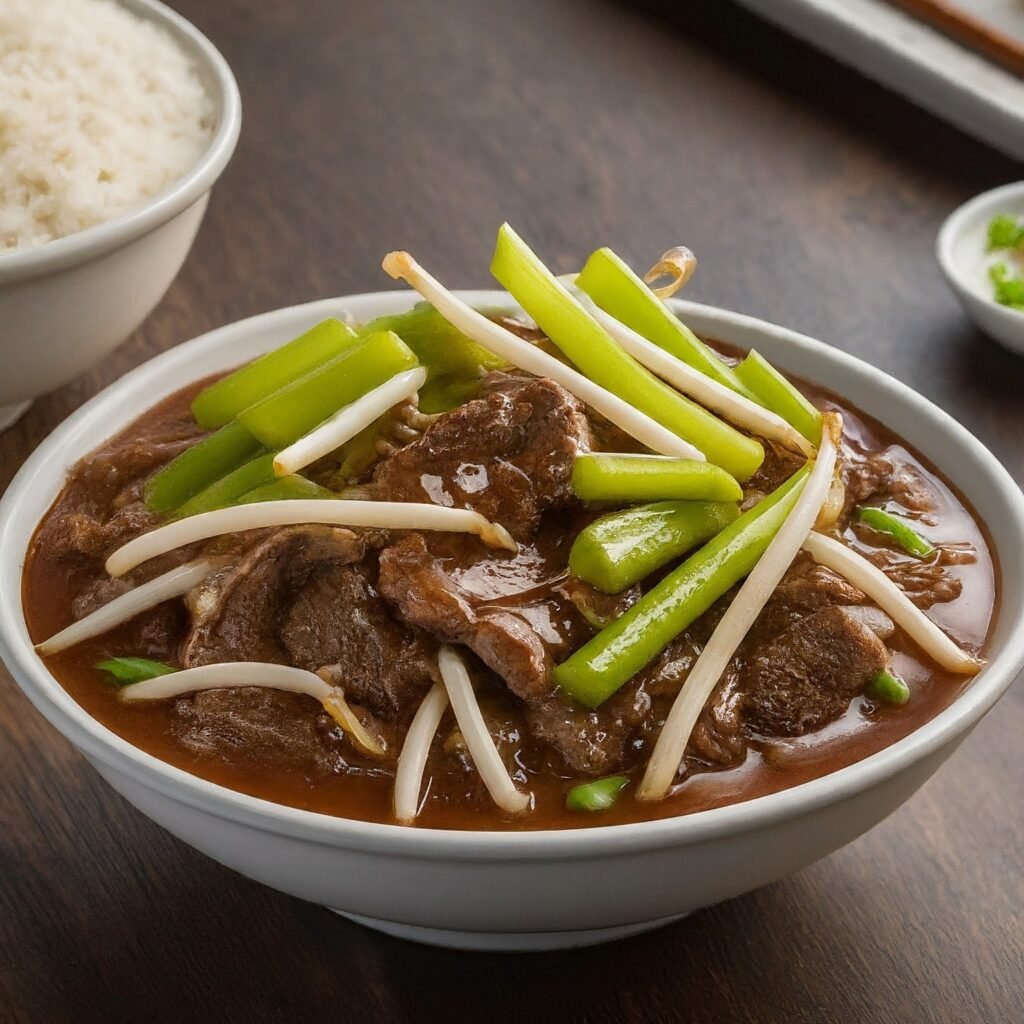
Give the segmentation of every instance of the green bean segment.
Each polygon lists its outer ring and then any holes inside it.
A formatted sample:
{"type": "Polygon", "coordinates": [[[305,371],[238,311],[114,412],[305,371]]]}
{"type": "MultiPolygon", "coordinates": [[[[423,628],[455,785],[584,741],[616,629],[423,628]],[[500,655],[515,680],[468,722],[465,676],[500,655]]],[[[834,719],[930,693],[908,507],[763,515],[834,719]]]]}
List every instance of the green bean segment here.
{"type": "Polygon", "coordinates": [[[573,467],[572,486],[577,497],[588,502],[636,502],[665,500],[740,501],[743,495],[742,489],[733,477],[718,466],[686,459],[649,455],[591,453],[577,457],[573,467]]]}
{"type": "Polygon", "coordinates": [[[260,443],[243,425],[233,422],[204,438],[180,454],[150,479],[145,486],[144,495],[147,506],[155,511],[166,513],[173,511],[189,499],[254,457],[262,451],[260,443]]]}
{"type": "Polygon", "coordinates": [[[740,432],[663,383],[626,352],[573,297],[506,223],[500,230],[490,270],[562,352],[592,381],[612,392],[699,449],[708,460],[741,480],[749,478],[761,464],[764,454],[760,443],[740,432]]]}
{"type": "Polygon", "coordinates": [[[211,385],[199,394],[192,403],[193,414],[200,425],[208,429],[223,425],[236,417],[241,411],[330,360],[355,342],[356,335],[350,327],[335,318],[328,318],[290,342],[267,353],[211,385]]]}
{"type": "Polygon", "coordinates": [[[822,414],[794,385],[755,350],[751,350],[741,363],[735,368],[735,373],[764,407],[780,416],[803,435],[813,445],[821,444],[822,414]]]}
{"type": "MultiPolygon", "coordinates": [[[[428,303],[422,302],[405,312],[376,318],[359,329],[358,334],[363,337],[382,331],[394,331],[416,355],[421,365],[427,369],[431,379],[443,376],[478,378],[481,372],[501,368],[507,365],[503,360],[481,347],[452,325],[428,303]]],[[[498,316],[503,312],[497,309],[480,309],[488,317],[498,316]]]]}
{"type": "Polygon", "coordinates": [[[602,248],[593,253],[576,279],[576,285],[590,296],[596,304],[613,317],[700,372],[748,398],[754,398],[737,378],[732,369],[675,316],[666,304],[609,248],[602,248]]]}
{"type": "Polygon", "coordinates": [[[629,784],[628,776],[616,775],[575,786],[568,791],[565,802],[566,809],[571,811],[594,812],[606,810],[613,806],[621,793],[629,784]]]}
{"type": "Polygon", "coordinates": [[[909,687],[905,681],[886,670],[881,670],[876,675],[869,686],[869,692],[883,702],[899,705],[905,705],[909,700],[911,695],[909,687]]]}
{"type": "Polygon", "coordinates": [[[338,497],[336,493],[313,482],[299,474],[292,474],[275,480],[275,481],[253,489],[244,494],[233,503],[237,505],[261,502],[296,499],[330,499],[338,497]]]}
{"type": "Polygon", "coordinates": [[[416,356],[395,333],[388,331],[373,334],[363,338],[330,361],[239,413],[239,421],[269,448],[279,449],[289,445],[343,407],[402,371],[417,365],[416,356]]]}
{"type": "Polygon", "coordinates": [[[212,484],[180,506],[176,513],[176,517],[181,518],[230,506],[249,491],[272,483],[277,479],[273,466],[275,453],[266,453],[255,458],[212,484]]]}
{"type": "Polygon", "coordinates": [[[586,706],[596,708],[654,659],[666,646],[742,578],[748,575],[792,510],[802,490],[809,471],[806,465],[775,491],[728,526],[650,590],[637,604],[590,640],[554,670],[555,681],[564,692],[586,706]]]}
{"type": "Polygon", "coordinates": [[[690,501],[665,501],[631,508],[602,517],[584,528],[576,538],[569,556],[569,568],[578,577],[607,593],[618,593],[716,535],[739,517],[739,509],[735,503],[690,501]]]}
{"type": "Polygon", "coordinates": [[[880,508],[874,507],[860,507],[857,512],[858,520],[873,529],[892,537],[904,551],[919,558],[929,557],[935,550],[934,546],[917,532],[902,519],[880,508]]]}

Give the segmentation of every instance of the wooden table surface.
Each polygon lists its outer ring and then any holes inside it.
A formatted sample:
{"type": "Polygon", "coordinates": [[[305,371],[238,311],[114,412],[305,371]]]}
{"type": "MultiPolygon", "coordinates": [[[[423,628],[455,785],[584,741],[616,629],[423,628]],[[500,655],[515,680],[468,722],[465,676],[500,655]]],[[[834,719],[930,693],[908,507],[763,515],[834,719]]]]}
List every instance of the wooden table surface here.
{"type": "MultiPolygon", "coordinates": [[[[1022,176],[1020,167],[721,0],[635,7],[598,0],[521,0],[517,3],[325,0],[180,0],[175,4],[209,34],[236,70],[244,102],[243,135],[189,261],[167,297],[140,330],[89,375],[43,399],[0,442],[0,487],[47,432],[96,391],[153,354],[219,324],[272,308],[325,296],[390,287],[378,264],[387,249],[407,246],[456,285],[488,287],[487,261],[497,225],[507,217],[562,271],[597,246],[610,243],[638,266],[680,241],[698,252],[701,266],[687,295],[794,327],[870,360],[951,411],[1024,480],[1024,365],[975,332],[945,288],[931,254],[935,233],[944,214],[973,193],[1022,176]]],[[[0,1020],[42,1022],[523,1020],[610,1022],[1007,1022],[1024,1020],[1022,904],[1024,692],[1018,686],[909,805],[867,836],[796,876],[642,938],[572,953],[510,956],[459,954],[394,941],[241,878],[173,839],[122,802],[36,713],[0,669],[0,1020]]]]}

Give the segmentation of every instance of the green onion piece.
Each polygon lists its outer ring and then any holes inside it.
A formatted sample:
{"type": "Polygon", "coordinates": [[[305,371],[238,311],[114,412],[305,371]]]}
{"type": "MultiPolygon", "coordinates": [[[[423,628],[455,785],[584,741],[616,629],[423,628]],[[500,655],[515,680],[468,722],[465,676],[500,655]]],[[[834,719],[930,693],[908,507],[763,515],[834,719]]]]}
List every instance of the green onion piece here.
{"type": "Polygon", "coordinates": [[[860,507],[857,513],[857,519],[873,529],[891,536],[907,553],[922,558],[930,556],[935,550],[934,546],[912,528],[902,519],[880,508],[874,507],[860,507]]]}
{"type": "Polygon", "coordinates": [[[275,453],[267,453],[257,457],[229,473],[200,492],[181,505],[176,512],[176,516],[182,518],[197,514],[227,507],[237,502],[240,497],[255,488],[274,482],[276,478],[273,466],[275,453]]]}
{"type": "Polygon", "coordinates": [[[987,240],[987,251],[993,251],[1003,249],[1009,249],[1024,248],[1024,222],[1019,222],[1015,216],[1003,214],[995,217],[988,225],[987,240]]]}
{"type": "Polygon", "coordinates": [[[206,437],[180,454],[146,483],[144,493],[147,506],[154,511],[165,513],[170,512],[201,491],[255,456],[261,451],[261,445],[243,425],[233,422],[206,437]]]}
{"type": "Polygon", "coordinates": [[[755,350],[751,350],[745,358],[735,369],[736,374],[764,407],[780,416],[803,435],[812,444],[817,445],[821,442],[822,414],[794,385],[755,350]]]}
{"type": "Polygon", "coordinates": [[[606,810],[613,806],[621,793],[629,783],[627,776],[615,775],[575,786],[566,793],[565,805],[567,810],[593,812],[606,810]]]}
{"type": "Polygon", "coordinates": [[[739,508],[733,503],[687,501],[667,501],[627,509],[601,518],[584,528],[577,537],[570,552],[568,567],[578,577],[607,593],[618,593],[713,537],[739,517],[739,508]]]}
{"type": "Polygon", "coordinates": [[[290,342],[260,357],[204,389],[193,401],[192,410],[197,422],[206,429],[220,426],[233,419],[243,410],[331,359],[353,344],[356,336],[352,329],[337,319],[331,318],[323,321],[290,342]]]}
{"type": "Polygon", "coordinates": [[[674,499],[713,501],[740,501],[743,496],[742,489],[733,477],[716,465],[678,458],[648,455],[594,453],[577,457],[574,463],[572,485],[574,492],[581,500],[591,502],[636,502],[674,499]]]}
{"type": "Polygon", "coordinates": [[[997,263],[989,268],[989,276],[994,288],[994,297],[1000,304],[1017,309],[1024,309],[1024,277],[1012,276],[1005,263],[997,263]]]}
{"type": "Polygon", "coordinates": [[[591,380],[613,393],[699,449],[710,462],[726,470],[741,481],[749,478],[763,461],[762,446],[663,383],[642,366],[609,335],[552,274],[506,223],[499,230],[491,271],[562,352],[591,380]]]}
{"type": "Polygon", "coordinates": [[[175,668],[164,663],[141,657],[115,657],[96,664],[96,668],[109,674],[118,686],[123,686],[175,672],[175,668]]]}
{"type": "Polygon", "coordinates": [[[448,411],[475,398],[480,390],[480,378],[455,375],[442,375],[429,380],[420,390],[418,408],[424,414],[435,414],[448,411]]]}
{"type": "MultiPolygon", "coordinates": [[[[477,344],[452,325],[428,303],[422,302],[403,313],[383,316],[371,321],[358,330],[360,338],[383,331],[394,331],[416,355],[421,365],[427,369],[431,377],[449,375],[466,378],[477,378],[484,372],[507,366],[506,362],[477,344]]],[[[482,308],[481,312],[490,317],[500,315],[502,310],[482,308]]]]}
{"type": "Polygon", "coordinates": [[[555,681],[564,692],[586,706],[596,708],[654,659],[666,646],[742,578],[748,575],[792,510],[810,472],[806,465],[775,491],[739,517],[650,590],[641,600],[553,670],[555,681]]]}
{"type": "Polygon", "coordinates": [[[616,319],[702,373],[750,399],[755,398],[738,379],[732,369],[675,316],[666,304],[609,248],[602,248],[593,253],[576,279],[576,285],[590,296],[595,303],[616,319]]]}
{"type": "Polygon", "coordinates": [[[239,505],[259,502],[296,499],[331,499],[339,497],[336,493],[313,482],[299,474],[294,474],[276,479],[272,482],[249,491],[233,502],[239,505]]]}
{"type": "Polygon", "coordinates": [[[330,361],[239,413],[239,421],[268,447],[277,449],[286,447],[340,409],[398,373],[418,365],[415,355],[394,332],[381,332],[363,338],[330,361]]]}
{"type": "Polygon", "coordinates": [[[903,705],[909,701],[911,695],[909,687],[905,681],[886,670],[881,670],[875,676],[869,685],[869,691],[879,699],[887,703],[903,705]]]}

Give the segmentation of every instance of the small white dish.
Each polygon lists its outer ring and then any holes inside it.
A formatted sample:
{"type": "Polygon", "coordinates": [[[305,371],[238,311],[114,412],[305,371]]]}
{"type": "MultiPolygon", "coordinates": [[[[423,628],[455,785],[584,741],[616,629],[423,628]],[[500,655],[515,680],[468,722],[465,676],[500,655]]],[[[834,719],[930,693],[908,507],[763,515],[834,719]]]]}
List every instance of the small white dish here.
{"type": "Polygon", "coordinates": [[[979,194],[952,212],[939,230],[936,246],[936,256],[948,283],[969,315],[983,332],[1015,352],[1024,353],[1024,311],[1002,305],[995,300],[988,270],[992,264],[1002,261],[1010,263],[1005,254],[986,252],[987,232],[990,221],[997,215],[1008,214],[1024,219],[1024,181],[1013,183],[979,194]]]}
{"type": "MultiPolygon", "coordinates": [[[[57,682],[32,647],[22,610],[21,571],[36,526],[58,493],[71,466],[162,398],[198,378],[229,368],[283,343],[327,316],[352,315],[358,322],[410,308],[419,298],[409,290],[336,298],[272,312],[221,328],[158,356],[108,387],[59,426],[28,459],[0,502],[0,655],[33,704],[127,800],[174,835],[220,862],[279,890],[327,906],[383,932],[427,943],[470,949],[534,950],[581,946],[637,933],[781,878],[839,849],[887,817],[926,781],[1005,692],[1024,664],[1024,496],[999,462],[957,422],[906,386],[856,358],[797,333],[742,315],[683,301],[675,307],[695,331],[745,348],[756,347],[782,369],[825,384],[884,422],[943,469],[987,523],[1001,569],[1002,594],[988,664],[951,706],[903,740],[858,763],[800,786],[751,801],[679,817],[626,825],[534,832],[449,831],[346,820],[279,805],[209,783],[139,750],[88,715],[57,682]]],[[[476,306],[512,305],[505,292],[462,292],[476,306]]],[[[882,885],[862,897],[884,899],[882,885]]]]}
{"type": "Polygon", "coordinates": [[[216,129],[207,147],[195,165],[178,181],[132,210],[101,224],[32,248],[0,256],[0,354],[5,368],[0,376],[0,430],[14,422],[35,397],[72,380],[122,342],[151,312],[172,282],[189,251],[204,214],[210,190],[233,154],[240,130],[241,104],[237,84],[227,63],[210,41],[186,20],[157,0],[119,0],[129,11],[164,28],[194,61],[215,105],[216,129]]]}

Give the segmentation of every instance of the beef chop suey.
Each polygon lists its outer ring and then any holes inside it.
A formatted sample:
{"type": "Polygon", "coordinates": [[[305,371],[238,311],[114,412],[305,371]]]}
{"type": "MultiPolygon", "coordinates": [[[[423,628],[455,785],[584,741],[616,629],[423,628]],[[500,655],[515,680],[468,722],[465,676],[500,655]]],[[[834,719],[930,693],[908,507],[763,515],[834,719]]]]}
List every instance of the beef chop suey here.
{"type": "MultiPolygon", "coordinates": [[[[177,567],[207,559],[209,571],[182,593],[47,658],[54,675],[91,714],[132,743],[197,775],[258,796],[327,813],[379,821],[393,821],[392,789],[406,734],[426,695],[451,683],[439,667],[441,650],[456,650],[468,669],[483,720],[512,782],[531,798],[529,814],[496,807],[474,766],[472,734],[447,710],[424,758],[426,783],[417,823],[450,828],[547,828],[623,822],[686,813],[776,791],[848,765],[901,738],[953,701],[970,677],[940,668],[861,588],[805,553],[798,554],[744,636],[695,722],[670,793],[663,801],[637,800],[632,786],[603,814],[583,815],[565,808],[569,789],[617,773],[638,783],[669,712],[742,584],[739,578],[603,700],[587,702],[566,683],[559,667],[645,601],[711,533],[613,594],[570,570],[570,555],[582,531],[634,504],[620,500],[583,502],[573,489],[576,460],[593,452],[645,450],[555,381],[511,369],[482,374],[454,408],[426,415],[407,403],[401,410],[402,429],[381,444],[368,433],[360,442],[372,455],[343,499],[469,510],[508,531],[518,551],[490,545],[473,533],[309,522],[244,529],[175,547],[113,579],[104,562],[126,543],[176,518],[146,505],[153,477],[209,432],[195,425],[189,405],[209,381],[169,397],[76,466],[34,539],[24,574],[25,605],[32,635],[38,642],[177,567]],[[298,693],[267,687],[240,667],[231,683],[151,700],[124,699],[146,673],[119,689],[100,662],[123,667],[141,657],[165,673],[240,662],[302,669],[312,688],[298,693]],[[901,705],[877,686],[880,675],[910,688],[910,701],[901,705]],[[343,702],[356,724],[314,697],[317,684],[343,702]]],[[[938,472],[880,424],[818,387],[799,386],[819,409],[842,413],[834,519],[818,528],[875,566],[972,656],[983,654],[995,603],[995,568],[981,524],[938,472]],[[900,523],[928,535],[928,557],[907,553],[900,523]],[[859,509],[880,508],[897,522],[895,534],[864,523],[859,509]]],[[[756,507],[803,467],[805,456],[766,439],[764,460],[733,499],[733,517],[756,507]]],[[[344,447],[303,468],[300,484],[317,492],[337,486],[344,447]]],[[[529,346],[547,344],[536,327],[504,319],[529,346]]],[[[719,347],[726,367],[735,354],[719,347]]]]}

